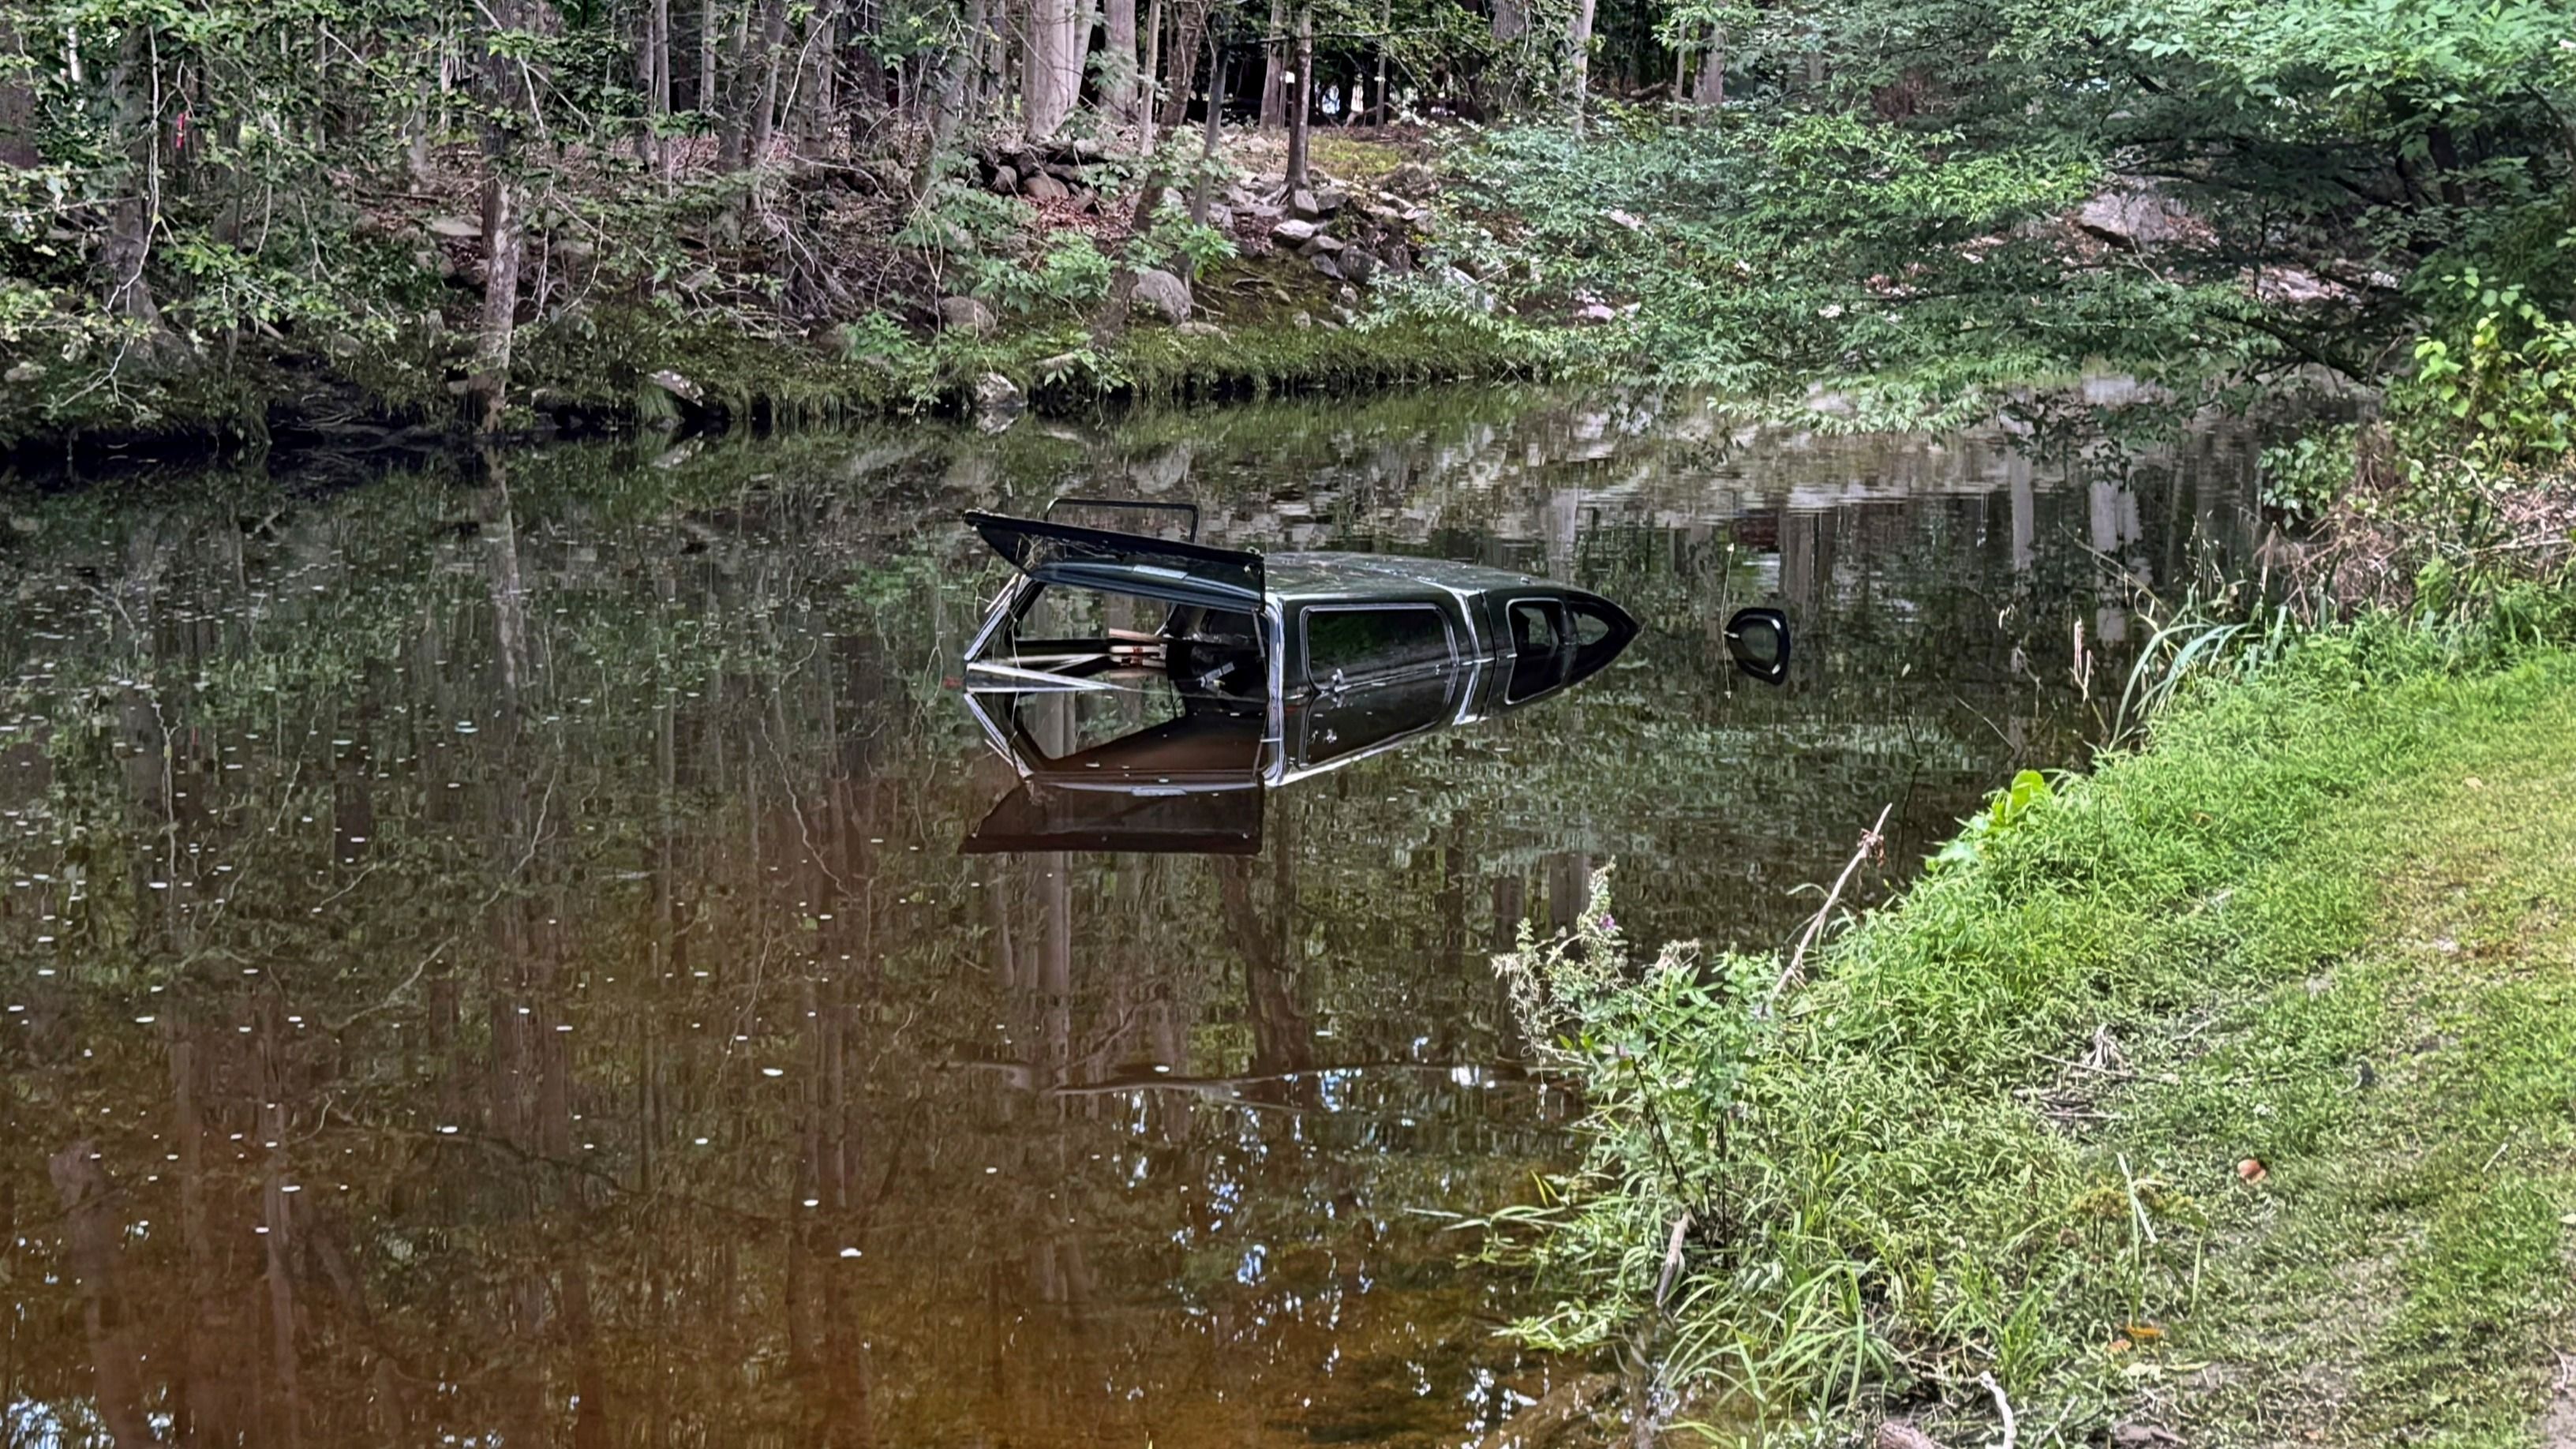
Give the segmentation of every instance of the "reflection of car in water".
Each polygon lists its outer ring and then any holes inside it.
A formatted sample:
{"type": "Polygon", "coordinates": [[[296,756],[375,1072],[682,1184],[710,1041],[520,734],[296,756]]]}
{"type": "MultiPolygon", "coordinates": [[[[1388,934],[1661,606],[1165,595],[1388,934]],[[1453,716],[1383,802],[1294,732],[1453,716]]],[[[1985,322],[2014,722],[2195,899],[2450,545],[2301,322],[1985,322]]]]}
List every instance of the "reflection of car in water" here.
{"type": "MultiPolygon", "coordinates": [[[[1392,748],[1412,738],[1546,698],[1606,668],[1638,632],[1635,620],[1600,595],[1499,569],[1437,560],[1350,553],[1256,553],[1195,543],[1196,511],[1184,505],[1058,500],[1043,521],[972,512],[967,519],[1015,568],[966,653],[968,709],[1022,781],[967,840],[969,851],[1104,850],[1252,853],[1259,849],[1263,792],[1392,748]],[[1186,514],[1189,538],[1175,539],[1060,522],[1062,512],[1084,509],[1186,514]]],[[[1775,610],[1745,610],[1728,622],[1729,647],[1746,671],[1775,683],[1786,674],[1788,631],[1775,610]]]]}

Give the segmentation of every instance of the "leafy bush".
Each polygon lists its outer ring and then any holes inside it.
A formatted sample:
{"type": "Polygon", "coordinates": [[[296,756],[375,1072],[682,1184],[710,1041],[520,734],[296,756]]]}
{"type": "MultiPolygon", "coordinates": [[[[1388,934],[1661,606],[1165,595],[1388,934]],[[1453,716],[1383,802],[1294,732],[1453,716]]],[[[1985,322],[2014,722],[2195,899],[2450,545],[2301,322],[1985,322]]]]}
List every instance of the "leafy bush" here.
{"type": "Polygon", "coordinates": [[[2419,338],[2413,350],[2415,370],[2392,390],[2392,410],[2414,438],[2483,466],[2554,461],[2576,446],[2576,319],[2555,318],[2529,298],[2521,283],[2497,284],[2468,269],[2450,280],[2460,298],[2471,300],[2463,327],[2419,338]]]}

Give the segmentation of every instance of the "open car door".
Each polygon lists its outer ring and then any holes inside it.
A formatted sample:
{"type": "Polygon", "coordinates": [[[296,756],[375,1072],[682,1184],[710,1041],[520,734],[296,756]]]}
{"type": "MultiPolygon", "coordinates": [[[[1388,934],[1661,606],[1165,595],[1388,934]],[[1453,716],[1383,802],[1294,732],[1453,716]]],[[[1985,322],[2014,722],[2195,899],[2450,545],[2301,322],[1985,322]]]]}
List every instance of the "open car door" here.
{"type": "Polygon", "coordinates": [[[1045,584],[1129,594],[1179,605],[1194,605],[1236,612],[1259,613],[1265,580],[1259,553],[1065,523],[970,511],[965,517],[990,546],[1029,579],[1045,584]]]}

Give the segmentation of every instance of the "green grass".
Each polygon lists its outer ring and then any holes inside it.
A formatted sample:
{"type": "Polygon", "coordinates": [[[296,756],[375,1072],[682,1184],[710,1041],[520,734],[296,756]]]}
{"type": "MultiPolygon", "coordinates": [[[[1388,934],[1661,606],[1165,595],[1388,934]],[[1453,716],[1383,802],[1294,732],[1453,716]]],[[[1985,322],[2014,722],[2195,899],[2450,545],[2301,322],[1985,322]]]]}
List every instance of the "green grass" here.
{"type": "Polygon", "coordinates": [[[1533,1262],[1557,1303],[1522,1328],[1539,1342],[1601,1344],[1647,1328],[1668,1371],[1724,1436],[1799,1438],[1906,1411],[1955,1444],[1993,1431],[1989,1372],[2018,1407],[2021,1444],[2077,1443],[2125,1419],[2161,1423],[2196,1444],[2532,1444],[2569,1314],[2576,1165],[2576,660],[2555,651],[2465,672],[2428,635],[2379,626],[2317,638],[2250,683],[2195,690],[2154,728],[2151,747],[2068,781],[1832,945],[1816,980],[1764,1019],[1769,970],[1737,968],[1732,987],[1680,995],[1654,970],[1605,991],[1541,965],[1578,1025],[1559,1062],[1583,1077],[1594,1111],[1591,1159],[1542,1209],[1504,1215],[1506,1255],[1533,1262]],[[1671,1221],[1694,1218],[1668,1319],[1651,1306],[1671,1221]]]}

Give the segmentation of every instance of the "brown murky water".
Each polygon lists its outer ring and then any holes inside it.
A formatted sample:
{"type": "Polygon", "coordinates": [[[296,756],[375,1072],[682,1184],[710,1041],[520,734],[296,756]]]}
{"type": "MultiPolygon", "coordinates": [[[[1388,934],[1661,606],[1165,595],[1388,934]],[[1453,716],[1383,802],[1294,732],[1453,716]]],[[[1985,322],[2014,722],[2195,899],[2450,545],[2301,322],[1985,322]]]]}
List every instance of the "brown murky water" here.
{"type": "Polygon", "coordinates": [[[2245,450],[2216,438],[2080,466],[1998,435],[1931,440],[1735,434],[1690,404],[1486,391],[1023,427],[997,440],[930,426],[652,450],[584,446],[362,479],[168,474],[61,496],[8,498],[0,715],[0,1206],[1,1392],[10,1444],[1470,1445],[1565,1373],[1494,1338],[1517,1285],[1462,1268],[1446,1221],[1527,1196],[1531,1171],[1557,1158],[1571,1104],[1524,1072],[1485,960],[1521,918],[1563,915],[1593,868],[1616,862],[1623,919],[1637,937],[1775,942],[1881,804],[1897,805],[1896,874],[2011,768],[2069,762],[2119,676],[2121,571],[2170,581],[2202,540],[2241,532],[2245,450]],[[954,518],[967,505],[1036,508],[1058,491],[1193,498],[1217,542],[1417,552],[1542,570],[1620,599],[1646,630],[1614,670],[1570,696],[1276,793],[1259,858],[959,855],[957,844],[1008,784],[948,686],[997,569],[954,518]],[[1802,634],[1792,682],[1773,692],[1732,675],[1716,627],[1728,608],[1772,599],[1802,634]],[[2096,671],[2075,681],[2079,621],[2096,671]]]}

